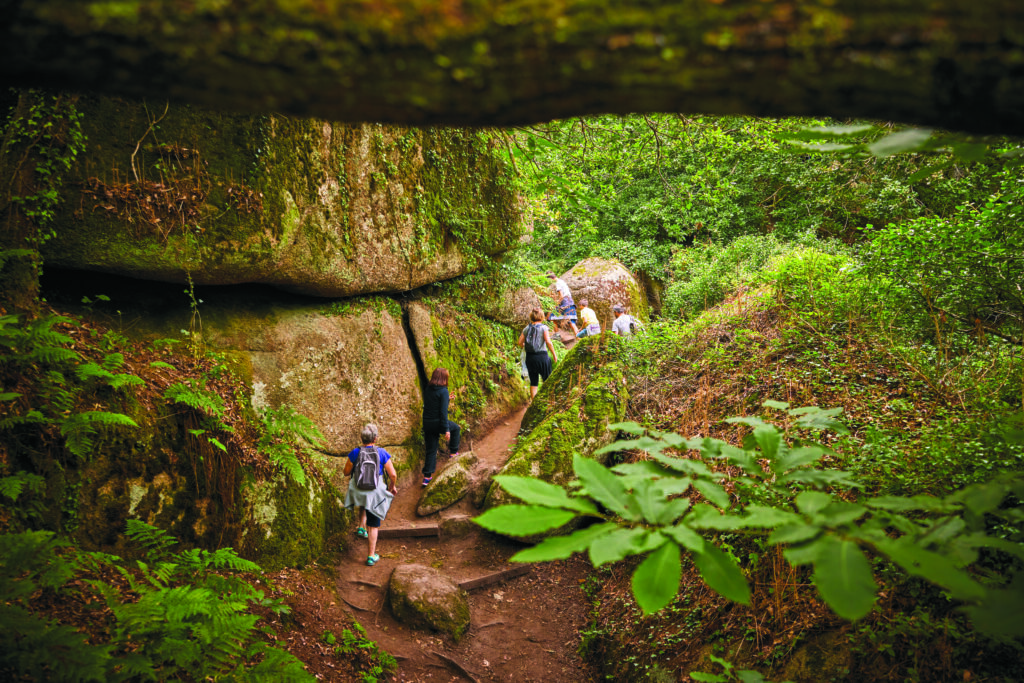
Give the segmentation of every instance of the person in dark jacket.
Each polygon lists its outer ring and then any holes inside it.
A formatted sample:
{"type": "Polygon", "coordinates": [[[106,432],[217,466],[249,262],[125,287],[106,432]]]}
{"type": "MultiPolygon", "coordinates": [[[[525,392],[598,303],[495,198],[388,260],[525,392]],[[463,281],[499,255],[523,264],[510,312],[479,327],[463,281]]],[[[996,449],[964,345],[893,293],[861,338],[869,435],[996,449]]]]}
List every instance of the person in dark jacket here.
{"type": "Polygon", "coordinates": [[[433,371],[425,392],[422,421],[426,450],[423,468],[423,487],[428,485],[436,468],[436,460],[439,436],[444,433],[449,449],[449,457],[454,458],[459,455],[460,437],[460,425],[448,419],[449,397],[448,383],[450,374],[443,368],[438,368],[433,371]]]}

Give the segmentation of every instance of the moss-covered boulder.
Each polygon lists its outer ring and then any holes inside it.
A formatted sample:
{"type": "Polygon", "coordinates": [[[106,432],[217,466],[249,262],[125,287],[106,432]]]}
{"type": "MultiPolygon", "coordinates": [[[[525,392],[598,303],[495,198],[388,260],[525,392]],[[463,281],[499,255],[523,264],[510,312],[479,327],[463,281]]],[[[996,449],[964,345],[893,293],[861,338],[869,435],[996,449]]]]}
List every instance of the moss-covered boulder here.
{"type": "MultiPolygon", "coordinates": [[[[500,474],[533,477],[564,486],[575,477],[572,466],[574,453],[593,458],[595,451],[612,441],[615,435],[607,429],[607,425],[624,420],[629,397],[624,376],[624,362],[621,357],[623,340],[614,335],[603,335],[583,339],[569,351],[540,389],[524,416],[520,439],[500,474]]],[[[490,488],[485,503],[486,507],[513,502],[512,498],[494,483],[490,488]]]]}
{"type": "Polygon", "coordinates": [[[409,129],[371,124],[345,124],[275,115],[238,115],[175,104],[166,107],[112,98],[83,97],[78,104],[88,145],[69,176],[63,212],[52,223],[57,236],[45,243],[44,258],[48,266],[108,272],[161,281],[203,284],[265,283],[308,294],[333,297],[407,290],[477,269],[486,255],[503,252],[515,244],[523,230],[521,206],[506,168],[492,153],[486,133],[454,128],[409,129]]]}
{"type": "Polygon", "coordinates": [[[395,618],[409,627],[439,631],[448,634],[457,642],[468,628],[470,621],[468,596],[458,585],[435,569],[421,565],[401,565],[393,571],[389,584],[389,604],[395,618]]]}
{"type": "Polygon", "coordinates": [[[439,473],[424,490],[416,511],[418,515],[425,516],[436,513],[453,505],[461,500],[470,492],[472,485],[472,480],[470,472],[477,459],[470,451],[462,454],[439,473]]]}
{"type": "Polygon", "coordinates": [[[449,416],[468,432],[484,427],[524,403],[529,395],[520,375],[518,368],[519,348],[514,344],[519,332],[508,327],[456,309],[448,304],[434,301],[419,301],[408,305],[410,330],[428,376],[437,367],[448,368],[450,399],[449,416]]]}
{"type": "Polygon", "coordinates": [[[255,560],[265,569],[272,570],[287,566],[300,567],[312,562],[331,549],[326,546],[328,539],[344,530],[349,516],[345,511],[340,493],[332,485],[320,486],[315,479],[307,477],[305,483],[301,484],[282,475],[270,481],[250,481],[240,488],[242,530],[240,542],[240,554],[255,560]]]}
{"type": "Polygon", "coordinates": [[[572,292],[577,306],[583,298],[589,300],[589,305],[596,313],[604,331],[609,331],[614,318],[611,306],[620,305],[625,307],[627,312],[645,323],[649,318],[649,308],[644,289],[627,269],[618,261],[594,257],[583,260],[561,276],[572,292]]]}

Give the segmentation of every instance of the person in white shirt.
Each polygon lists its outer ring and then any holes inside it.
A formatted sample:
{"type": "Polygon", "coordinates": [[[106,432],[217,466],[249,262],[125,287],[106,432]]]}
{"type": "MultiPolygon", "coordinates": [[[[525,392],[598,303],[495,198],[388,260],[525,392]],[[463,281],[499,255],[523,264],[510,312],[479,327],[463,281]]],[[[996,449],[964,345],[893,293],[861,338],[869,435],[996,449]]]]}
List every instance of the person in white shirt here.
{"type": "Polygon", "coordinates": [[[559,295],[558,298],[561,299],[567,297],[573,298],[569,288],[565,281],[555,275],[552,271],[547,271],[547,277],[553,281],[552,285],[559,295]]]}
{"type": "Polygon", "coordinates": [[[640,327],[641,323],[632,316],[625,313],[624,307],[620,305],[614,305],[612,309],[615,317],[612,327],[613,333],[622,336],[630,336],[636,328],[640,327]]]}

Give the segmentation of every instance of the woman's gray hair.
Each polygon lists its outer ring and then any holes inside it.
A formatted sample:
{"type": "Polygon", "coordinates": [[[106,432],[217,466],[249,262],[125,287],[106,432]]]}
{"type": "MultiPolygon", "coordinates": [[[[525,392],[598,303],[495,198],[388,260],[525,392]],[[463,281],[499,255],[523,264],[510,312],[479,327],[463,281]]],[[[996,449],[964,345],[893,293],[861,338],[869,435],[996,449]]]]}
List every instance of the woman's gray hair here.
{"type": "Polygon", "coordinates": [[[361,434],[361,439],[363,444],[367,444],[374,443],[378,437],[378,427],[374,424],[370,423],[365,425],[362,429],[361,434]]]}

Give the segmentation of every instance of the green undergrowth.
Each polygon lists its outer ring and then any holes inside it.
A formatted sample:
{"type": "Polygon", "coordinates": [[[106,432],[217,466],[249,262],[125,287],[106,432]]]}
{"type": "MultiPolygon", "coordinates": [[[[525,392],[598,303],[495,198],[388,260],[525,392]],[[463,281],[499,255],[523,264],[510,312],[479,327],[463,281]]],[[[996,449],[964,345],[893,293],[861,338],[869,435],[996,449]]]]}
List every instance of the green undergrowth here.
{"type": "MultiPolygon", "coordinates": [[[[839,409],[849,432],[823,436],[822,468],[847,470],[860,484],[841,495],[850,502],[873,496],[947,496],[1000,475],[1020,475],[1024,461],[1020,412],[1024,364],[1018,347],[995,334],[971,334],[953,317],[917,312],[929,325],[899,329],[890,323],[906,312],[901,299],[884,295],[892,283],[862,270],[855,255],[828,248],[772,246],[768,257],[762,240],[756,250],[720,268],[720,304],[705,310],[701,300],[690,320],[652,323],[644,335],[618,343],[629,397],[628,419],[686,436],[714,437],[739,445],[749,430],[726,417],[763,415],[765,401],[839,409]]],[[[699,680],[720,680],[715,658],[783,680],[1018,680],[1024,673],[1024,648],[1017,638],[980,633],[971,625],[961,601],[877,554],[869,554],[879,599],[867,614],[852,622],[837,617],[814,591],[809,567],[789,565],[764,537],[738,530],[712,532],[715,544],[738,565],[752,588],[749,607],[730,601],[707,587],[708,575],[683,561],[681,590],[665,609],[646,617],[636,602],[628,580],[635,563],[619,563],[591,579],[592,623],[583,633],[583,650],[609,680],[681,680],[692,670],[708,672],[699,680]]],[[[1012,554],[982,551],[969,571],[977,582],[998,589],[1021,568],[1012,554]]],[[[995,539],[1020,539],[1019,523],[992,520],[985,532],[995,539]]],[[[562,393],[557,390],[531,407],[539,416],[556,414],[562,393]]],[[[724,469],[726,491],[743,484],[742,472],[724,469]]],[[[611,463],[643,463],[637,452],[613,453],[611,463]]]]}

